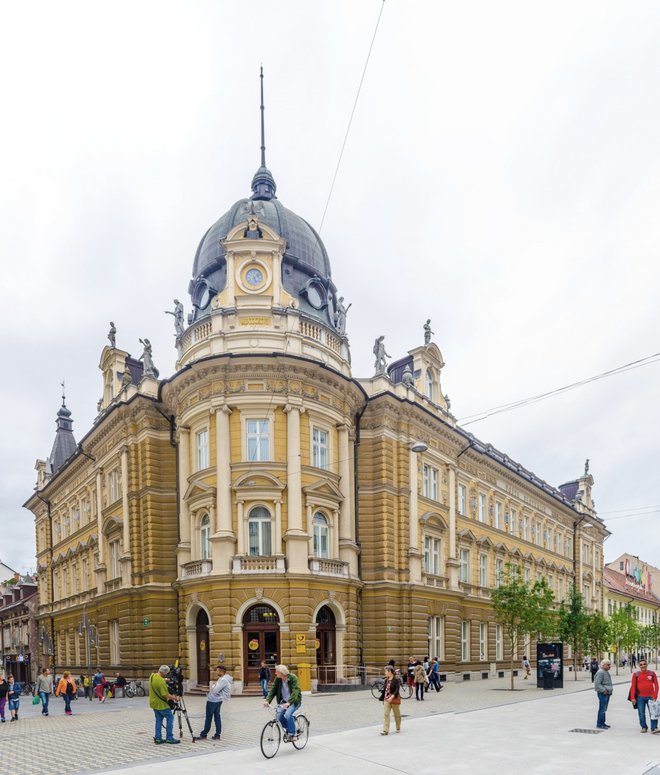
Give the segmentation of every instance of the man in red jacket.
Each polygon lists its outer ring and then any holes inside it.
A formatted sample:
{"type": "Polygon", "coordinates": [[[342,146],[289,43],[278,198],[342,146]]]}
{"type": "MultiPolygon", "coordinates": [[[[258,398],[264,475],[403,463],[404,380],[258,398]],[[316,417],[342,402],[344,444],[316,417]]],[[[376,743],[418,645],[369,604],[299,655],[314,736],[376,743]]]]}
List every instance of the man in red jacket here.
{"type": "MultiPolygon", "coordinates": [[[[640,724],[642,733],[648,732],[646,713],[647,706],[650,700],[657,700],[658,696],[658,680],[655,672],[648,670],[646,659],[640,659],[639,664],[640,671],[633,673],[630,694],[630,698],[636,701],[640,724]]],[[[658,734],[658,719],[651,719],[651,730],[652,734],[658,734]]]]}

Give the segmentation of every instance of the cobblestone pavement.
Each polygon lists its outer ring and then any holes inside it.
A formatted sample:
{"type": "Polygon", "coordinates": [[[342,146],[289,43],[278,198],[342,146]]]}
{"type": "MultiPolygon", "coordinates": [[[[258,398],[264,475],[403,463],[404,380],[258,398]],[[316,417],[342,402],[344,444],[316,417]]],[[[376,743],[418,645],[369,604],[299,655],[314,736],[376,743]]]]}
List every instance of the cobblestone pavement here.
{"type": "MultiPolygon", "coordinates": [[[[62,701],[52,698],[50,717],[42,717],[39,705],[32,707],[30,697],[22,700],[19,722],[0,724],[1,772],[19,775],[69,775],[75,773],[95,773],[134,765],[200,755],[228,749],[257,748],[261,729],[269,717],[259,697],[236,697],[223,706],[223,732],[221,741],[192,741],[184,718],[181,744],[176,746],[155,746],[153,742],[153,715],[145,698],[109,700],[102,704],[81,699],[72,704],[73,715],[66,718],[62,701]]],[[[534,682],[516,679],[516,692],[507,691],[510,679],[445,684],[441,693],[430,692],[423,703],[410,698],[402,704],[403,717],[416,718],[447,713],[457,713],[515,703],[539,697],[591,689],[589,674],[579,674],[577,683],[570,673],[563,689],[547,692],[537,689],[534,682]]],[[[382,706],[374,700],[368,691],[305,696],[303,706],[314,735],[372,726],[381,722],[382,706]]],[[[201,697],[186,697],[186,703],[194,734],[198,735],[203,725],[205,700],[201,697]]],[[[615,682],[628,682],[629,675],[613,676],[615,682]]],[[[179,737],[178,726],[175,722],[175,736],[179,737]]]]}

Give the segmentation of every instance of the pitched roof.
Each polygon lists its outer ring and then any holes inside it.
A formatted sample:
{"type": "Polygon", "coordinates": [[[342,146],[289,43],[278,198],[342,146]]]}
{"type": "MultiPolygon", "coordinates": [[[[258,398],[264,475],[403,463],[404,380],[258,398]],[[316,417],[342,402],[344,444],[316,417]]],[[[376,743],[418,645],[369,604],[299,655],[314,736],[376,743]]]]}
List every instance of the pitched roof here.
{"type": "Polygon", "coordinates": [[[603,573],[603,580],[605,588],[612,592],[628,596],[633,599],[651,604],[651,605],[660,606],[660,599],[650,592],[638,585],[632,577],[628,577],[605,566],[603,573]]]}

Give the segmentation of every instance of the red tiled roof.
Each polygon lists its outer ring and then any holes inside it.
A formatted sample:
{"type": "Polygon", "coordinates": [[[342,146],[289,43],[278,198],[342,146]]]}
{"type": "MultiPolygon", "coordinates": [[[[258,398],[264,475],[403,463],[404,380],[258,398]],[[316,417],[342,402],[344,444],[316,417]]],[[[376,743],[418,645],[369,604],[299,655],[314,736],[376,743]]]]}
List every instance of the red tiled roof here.
{"type": "Polygon", "coordinates": [[[605,566],[603,574],[603,581],[606,589],[616,593],[622,594],[640,601],[646,602],[652,605],[660,606],[660,599],[651,592],[642,589],[638,589],[636,583],[633,578],[613,570],[605,566]],[[635,587],[626,584],[627,580],[634,584],[635,587]]]}

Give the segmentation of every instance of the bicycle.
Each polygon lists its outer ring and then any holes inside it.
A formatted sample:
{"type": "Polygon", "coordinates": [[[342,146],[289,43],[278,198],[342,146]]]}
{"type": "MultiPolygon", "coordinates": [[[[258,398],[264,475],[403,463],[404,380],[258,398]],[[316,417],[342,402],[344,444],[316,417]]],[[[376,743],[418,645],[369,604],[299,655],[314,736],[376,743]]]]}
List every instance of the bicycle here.
{"type": "Polygon", "coordinates": [[[29,682],[25,682],[22,689],[21,694],[27,696],[34,695],[36,686],[36,684],[29,682]]]}
{"type": "MultiPolygon", "coordinates": [[[[385,683],[384,679],[375,679],[371,686],[371,694],[375,699],[380,700],[384,687],[385,683]]],[[[408,699],[412,697],[413,689],[407,682],[400,678],[400,685],[399,694],[402,699],[408,699]]]]}
{"type": "Polygon", "coordinates": [[[137,680],[132,680],[125,685],[124,690],[126,697],[131,698],[135,696],[144,697],[146,693],[141,681],[137,680]]]}
{"type": "Polygon", "coordinates": [[[260,742],[261,751],[265,758],[270,759],[274,757],[277,753],[283,737],[284,742],[291,742],[296,749],[301,750],[306,746],[308,740],[309,734],[310,723],[306,716],[298,711],[293,715],[296,723],[296,734],[291,739],[285,731],[284,733],[277,717],[277,707],[273,708],[269,706],[269,710],[273,717],[265,725],[261,733],[260,742]]]}

